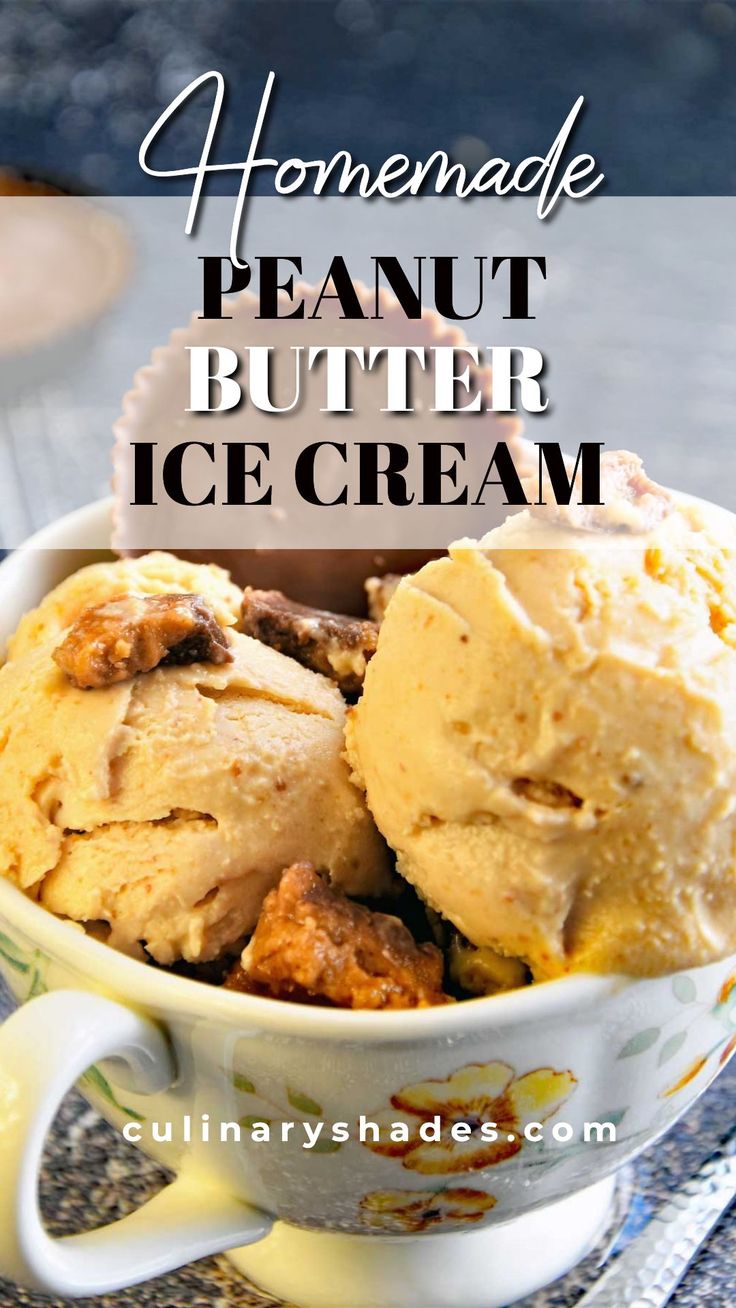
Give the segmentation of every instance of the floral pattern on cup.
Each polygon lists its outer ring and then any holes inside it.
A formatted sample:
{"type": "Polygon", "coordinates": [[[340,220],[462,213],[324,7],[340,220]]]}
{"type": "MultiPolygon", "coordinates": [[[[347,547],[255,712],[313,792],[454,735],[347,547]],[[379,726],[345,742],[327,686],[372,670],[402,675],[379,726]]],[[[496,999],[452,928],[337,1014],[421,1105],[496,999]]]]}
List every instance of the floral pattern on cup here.
{"type": "Polygon", "coordinates": [[[26,1001],[45,993],[47,989],[44,974],[47,960],[40,950],[34,950],[29,955],[24,951],[4,932],[0,932],[0,958],[13,973],[27,977],[28,985],[26,993],[24,997],[26,1001]]]}
{"type": "Polygon", "coordinates": [[[90,1091],[93,1095],[99,1095],[119,1113],[128,1118],[144,1123],[147,1119],[137,1110],[120,1102],[110,1083],[98,1066],[92,1065],[82,1077],[80,1084],[86,1091],[90,1091]]]}
{"type": "Polygon", "coordinates": [[[390,1233],[419,1233],[434,1227],[460,1226],[480,1222],[496,1204],[495,1196],[479,1190],[459,1187],[453,1187],[434,1191],[387,1190],[373,1192],[364,1196],[360,1204],[361,1221],[372,1228],[390,1233]]]}
{"type": "Polygon", "coordinates": [[[550,1067],[537,1068],[517,1078],[512,1067],[502,1061],[483,1064],[469,1064],[459,1069],[445,1080],[431,1079],[405,1087],[391,1096],[391,1106],[371,1115],[386,1138],[379,1140],[366,1140],[365,1145],[375,1153],[401,1159],[404,1168],[426,1175],[448,1175],[481,1170],[501,1163],[517,1154],[524,1144],[524,1128],[533,1122],[544,1122],[558,1111],[576,1087],[578,1081],[571,1071],[556,1071],[550,1067]],[[436,1117],[440,1118],[442,1139],[438,1141],[424,1141],[419,1128],[436,1117]],[[461,1141],[451,1138],[451,1127],[464,1122],[472,1128],[469,1139],[461,1141]],[[406,1126],[405,1139],[397,1142],[388,1138],[392,1124],[400,1121],[406,1126]],[[487,1139],[481,1132],[483,1125],[496,1123],[496,1139],[487,1139]]]}
{"type": "MultiPolygon", "coordinates": [[[[46,969],[49,961],[41,950],[35,949],[29,953],[23,949],[4,932],[0,932],[0,957],[13,974],[28,979],[24,997],[25,1002],[47,993],[49,989],[46,980],[46,969]]],[[[110,1083],[98,1066],[91,1066],[80,1080],[80,1085],[94,1096],[100,1096],[123,1116],[140,1121],[146,1120],[138,1111],[125,1105],[119,1101],[110,1083]]]]}
{"type": "MultiPolygon", "coordinates": [[[[323,1118],[323,1107],[304,1091],[291,1086],[285,1086],[284,1091],[288,1106],[266,1097],[258,1091],[252,1079],[243,1072],[235,1072],[232,1076],[232,1084],[239,1094],[249,1096],[249,1105],[254,1111],[238,1117],[238,1124],[243,1128],[251,1131],[262,1125],[270,1126],[275,1123],[281,1123],[295,1119],[295,1113],[298,1120],[307,1121],[311,1118],[318,1119],[323,1118]],[[261,1105],[265,1105],[265,1112],[255,1111],[261,1105]]],[[[308,1151],[310,1155],[321,1155],[335,1153],[341,1149],[341,1142],[326,1136],[317,1140],[308,1151]]]]}
{"type": "Polygon", "coordinates": [[[685,972],[672,977],[672,993],[685,1010],[684,1024],[679,1017],[679,1011],[663,1026],[652,1026],[641,1029],[627,1039],[617,1056],[619,1060],[637,1057],[650,1051],[655,1054],[657,1067],[662,1067],[677,1056],[686,1044],[690,1029],[696,1019],[709,1013],[725,1031],[708,1050],[690,1058],[674,1080],[669,1079],[658,1093],[660,1099],[671,1099],[688,1086],[707,1070],[709,1083],[736,1050],[736,974],[732,974],[720,986],[714,1002],[711,998],[700,1000],[695,979],[685,972]]]}
{"type": "MultiPolygon", "coordinates": [[[[733,1031],[736,1026],[736,974],[731,974],[720,987],[711,1011],[713,1016],[724,1028],[725,1033],[709,1050],[693,1059],[685,1068],[676,1080],[659,1093],[661,1098],[671,1098],[691,1083],[707,1068],[709,1083],[730,1058],[736,1049],[736,1036],[733,1031]]],[[[692,986],[692,993],[685,1002],[695,1002],[697,998],[695,986],[690,977],[683,980],[692,986]]],[[[680,1038],[679,1034],[669,1038],[671,1042],[680,1038]]],[[[678,997],[683,998],[683,989],[680,983],[680,993],[678,997]]],[[[674,986],[681,978],[675,978],[674,986]]]]}

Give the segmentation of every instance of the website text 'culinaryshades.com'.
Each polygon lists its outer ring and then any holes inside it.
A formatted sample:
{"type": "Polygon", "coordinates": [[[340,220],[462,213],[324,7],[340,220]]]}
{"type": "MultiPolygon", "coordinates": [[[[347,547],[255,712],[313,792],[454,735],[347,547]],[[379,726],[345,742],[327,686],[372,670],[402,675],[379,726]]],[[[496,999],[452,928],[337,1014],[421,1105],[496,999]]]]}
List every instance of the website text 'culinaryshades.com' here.
{"type": "MultiPolygon", "coordinates": [[[[408,1142],[410,1129],[406,1122],[378,1123],[363,1115],[354,1123],[343,1121],[270,1120],[256,1116],[216,1121],[205,1113],[198,1116],[185,1115],[176,1122],[132,1120],[123,1126],[122,1135],[127,1142],[134,1144],[191,1143],[195,1141],[206,1144],[273,1143],[292,1144],[301,1142],[302,1149],[323,1153],[330,1152],[351,1141],[363,1144],[383,1146],[388,1154],[393,1144],[398,1149],[408,1142]]],[[[579,1132],[568,1122],[528,1122],[509,1132],[494,1121],[461,1120],[444,1127],[440,1116],[436,1115],[422,1122],[418,1129],[419,1139],[426,1144],[439,1144],[449,1139],[456,1145],[468,1144],[474,1138],[489,1144],[505,1141],[567,1145],[576,1138],[583,1143],[601,1144],[616,1143],[617,1125],[612,1121],[584,1122],[579,1132]]]]}

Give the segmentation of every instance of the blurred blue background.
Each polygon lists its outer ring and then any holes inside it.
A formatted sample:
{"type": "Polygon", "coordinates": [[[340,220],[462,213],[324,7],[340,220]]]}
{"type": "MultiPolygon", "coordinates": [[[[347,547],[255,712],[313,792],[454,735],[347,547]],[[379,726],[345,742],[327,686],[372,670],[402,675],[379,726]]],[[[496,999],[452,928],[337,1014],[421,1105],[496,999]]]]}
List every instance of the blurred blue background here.
{"type": "MultiPolygon", "coordinates": [[[[371,164],[398,150],[420,158],[439,147],[472,166],[494,153],[513,158],[545,151],[578,93],[589,103],[578,141],[597,156],[615,194],[731,194],[736,184],[736,8],[728,0],[380,0],[0,0],[0,161],[78,181],[93,192],[133,194],[173,188],[142,175],[136,159],[141,138],[164,106],[194,77],[212,67],[222,70],[229,83],[228,123],[220,142],[220,158],[243,158],[267,71],[273,67],[280,81],[266,139],[274,154],[322,157],[343,146],[371,164]]],[[[160,166],[191,163],[195,132],[205,130],[210,93],[169,134],[160,166]]],[[[234,179],[219,178],[212,189],[233,189],[234,179]]]]}

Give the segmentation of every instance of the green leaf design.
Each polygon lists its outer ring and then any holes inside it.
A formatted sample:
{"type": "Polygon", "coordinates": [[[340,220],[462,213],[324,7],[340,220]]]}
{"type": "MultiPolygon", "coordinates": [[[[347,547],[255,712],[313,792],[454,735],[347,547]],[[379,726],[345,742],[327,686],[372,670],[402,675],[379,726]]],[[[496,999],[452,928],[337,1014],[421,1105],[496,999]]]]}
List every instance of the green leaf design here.
{"type": "Polygon", "coordinates": [[[626,1107],[621,1109],[609,1111],[601,1115],[598,1120],[605,1123],[611,1123],[616,1129],[620,1125],[628,1110],[626,1107]]]}
{"type": "Polygon", "coordinates": [[[0,945],[5,950],[19,958],[21,954],[21,951],[13,939],[12,939],[6,934],[0,931],[0,945]]]}
{"type": "Polygon", "coordinates": [[[146,1120],[144,1115],[140,1114],[138,1111],[120,1103],[116,1100],[115,1102],[118,1109],[133,1120],[143,1122],[146,1120]]]}
{"type": "Polygon", "coordinates": [[[234,1073],[232,1077],[232,1081],[236,1090],[245,1093],[256,1093],[254,1084],[245,1076],[239,1073],[234,1073]]]}
{"type": "Polygon", "coordinates": [[[139,1112],[124,1105],[118,1101],[110,1084],[99,1068],[93,1065],[82,1077],[82,1081],[96,1089],[110,1103],[133,1120],[144,1121],[145,1119],[139,1112]]]}
{"type": "Polygon", "coordinates": [[[687,975],[678,975],[673,978],[672,987],[675,997],[683,1004],[694,1002],[697,998],[697,992],[695,984],[692,978],[687,975]]]}
{"type": "Polygon", "coordinates": [[[110,1102],[115,1102],[115,1097],[110,1084],[98,1067],[92,1066],[87,1070],[82,1079],[95,1088],[110,1102]]]}
{"type": "Polygon", "coordinates": [[[27,997],[28,1000],[34,998],[47,992],[47,988],[40,970],[37,966],[34,971],[27,997]]]}
{"type": "Polygon", "coordinates": [[[308,1152],[315,1154],[333,1154],[339,1151],[342,1147],[340,1141],[335,1141],[329,1138],[324,1139],[320,1138],[308,1152]]]}
{"type": "Polygon", "coordinates": [[[687,1031],[681,1031],[672,1035],[663,1045],[660,1051],[658,1059],[658,1066],[661,1066],[679,1052],[687,1037],[687,1031]]]}
{"type": "Polygon", "coordinates": [[[30,965],[26,962],[21,961],[15,954],[11,954],[6,947],[0,946],[0,956],[4,959],[7,964],[17,971],[24,974],[28,973],[30,969],[30,965]]]}
{"type": "Polygon", "coordinates": [[[248,1115],[238,1119],[238,1124],[245,1129],[251,1129],[257,1125],[271,1125],[272,1118],[270,1119],[256,1115],[248,1115]]]}
{"type": "Polygon", "coordinates": [[[287,1087],[287,1095],[289,1104],[298,1111],[302,1112],[308,1115],[319,1116],[322,1114],[322,1108],[318,1103],[303,1092],[287,1087]]]}
{"type": "Polygon", "coordinates": [[[661,1029],[657,1027],[652,1027],[639,1032],[628,1040],[621,1049],[617,1057],[621,1059],[638,1055],[650,1049],[659,1039],[661,1029]]]}

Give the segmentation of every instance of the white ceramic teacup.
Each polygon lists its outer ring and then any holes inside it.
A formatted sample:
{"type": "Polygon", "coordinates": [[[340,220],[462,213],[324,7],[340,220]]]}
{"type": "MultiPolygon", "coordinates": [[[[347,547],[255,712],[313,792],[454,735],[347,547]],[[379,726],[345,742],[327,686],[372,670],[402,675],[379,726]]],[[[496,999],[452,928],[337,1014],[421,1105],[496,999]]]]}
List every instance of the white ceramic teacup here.
{"type": "MultiPolygon", "coordinates": [[[[670,1126],[698,1098],[736,1044],[736,959],[655,980],[579,976],[442,1008],[386,1013],[350,1012],[287,1004],[226,991],[141,965],[47,914],[9,883],[0,881],[0,969],[21,1006],[0,1031],[0,1272],[29,1287],[64,1295],[92,1295],[141,1281],[206,1254],[224,1250],[259,1286],[307,1308],[490,1308],[513,1301],[562,1273],[587,1252],[607,1221],[617,1170],[670,1126]],[[136,1213],[91,1233],[54,1241],[42,1228],[37,1200],[37,1176],[43,1139],[66,1090],[82,1077],[82,1091],[109,1121],[176,1173],[178,1179],[136,1213]],[[409,1141],[388,1150],[357,1138],[360,1115],[378,1124],[406,1121],[409,1141]],[[348,1124],[350,1140],[306,1149],[303,1123],[348,1124]],[[439,1115],[444,1143],[423,1142],[418,1127],[439,1115]],[[271,1143],[250,1140],[252,1119],[270,1122],[271,1143]],[[242,1140],[219,1142],[220,1123],[241,1123],[242,1140]],[[450,1141],[448,1127],[464,1120],[472,1129],[468,1142],[450,1141]],[[617,1140],[596,1140],[595,1122],[614,1124],[617,1140]],[[153,1141],[155,1125],[172,1124],[172,1141],[153,1141]],[[499,1129],[495,1143],[482,1139],[481,1124],[494,1121],[499,1129]],[[564,1123],[568,1140],[553,1140],[553,1123],[564,1123]],[[286,1143],[279,1136],[284,1121],[296,1122],[286,1143]],[[211,1140],[203,1141],[203,1120],[208,1120],[211,1140]]],[[[2,635],[63,575],[85,562],[84,543],[99,538],[108,507],[100,504],[56,524],[0,567],[2,635]]]]}

